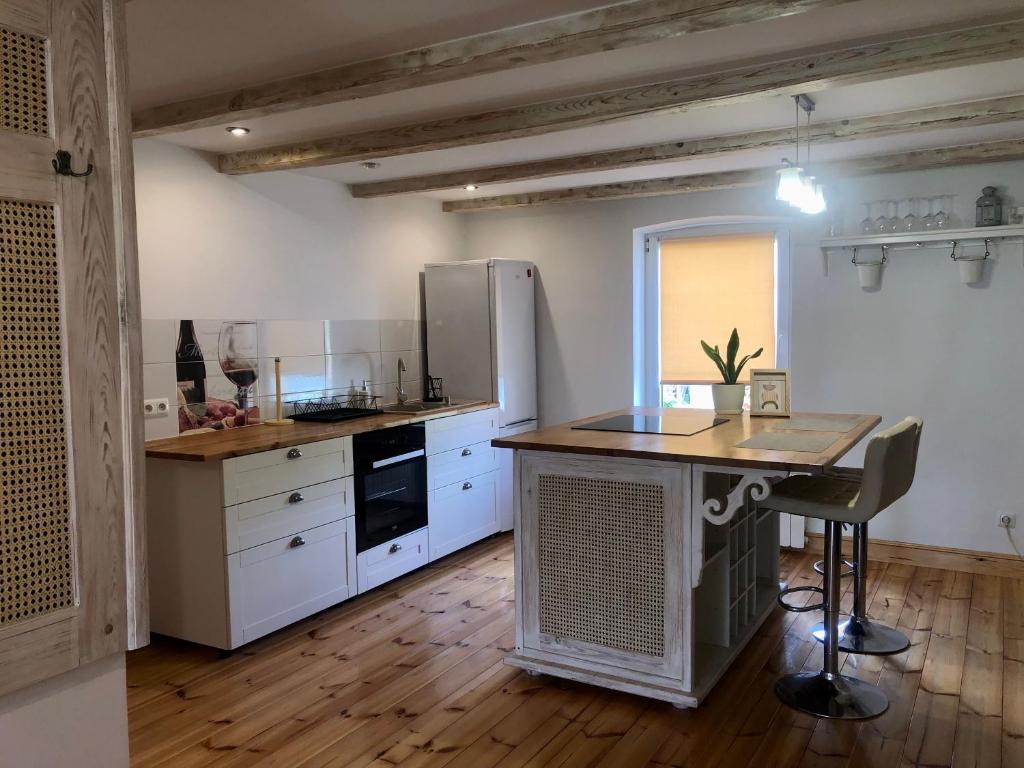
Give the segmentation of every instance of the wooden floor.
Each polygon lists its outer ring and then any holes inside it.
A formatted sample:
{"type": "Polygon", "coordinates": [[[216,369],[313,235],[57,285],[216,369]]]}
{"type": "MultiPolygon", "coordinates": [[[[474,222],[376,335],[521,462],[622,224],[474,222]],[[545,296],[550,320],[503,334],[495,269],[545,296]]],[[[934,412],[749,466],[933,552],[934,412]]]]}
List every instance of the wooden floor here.
{"type": "MultiPolygon", "coordinates": [[[[549,678],[532,678],[501,663],[513,644],[512,538],[504,536],[476,546],[392,584],[255,643],[225,660],[209,649],[157,638],[151,646],[129,655],[128,672],[133,766],[280,766],[505,768],[516,766],[880,766],[1024,766],[1024,581],[899,565],[874,564],[870,572],[870,614],[904,629],[914,643],[906,653],[890,658],[844,657],[844,672],[881,685],[892,699],[888,713],[864,724],[819,721],[779,706],[771,686],[781,672],[820,667],[821,649],[806,636],[817,615],[775,611],[700,709],[681,712],[664,703],[549,678]]],[[[784,553],[781,566],[792,583],[817,583],[809,554],[784,553]]]]}

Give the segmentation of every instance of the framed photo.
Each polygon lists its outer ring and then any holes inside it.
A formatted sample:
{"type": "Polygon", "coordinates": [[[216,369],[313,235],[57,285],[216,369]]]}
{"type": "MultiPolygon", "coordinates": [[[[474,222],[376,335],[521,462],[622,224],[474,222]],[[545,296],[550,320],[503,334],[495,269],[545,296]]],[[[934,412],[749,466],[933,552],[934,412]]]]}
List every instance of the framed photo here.
{"type": "Polygon", "coordinates": [[[788,369],[752,369],[750,373],[750,416],[785,417],[790,416],[790,382],[788,369]]]}

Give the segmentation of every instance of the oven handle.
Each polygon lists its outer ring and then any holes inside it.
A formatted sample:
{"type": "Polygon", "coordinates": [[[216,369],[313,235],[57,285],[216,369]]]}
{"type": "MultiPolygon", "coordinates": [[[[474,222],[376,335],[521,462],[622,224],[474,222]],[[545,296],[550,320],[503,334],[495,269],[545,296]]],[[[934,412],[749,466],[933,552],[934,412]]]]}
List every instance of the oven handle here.
{"type": "Polygon", "coordinates": [[[378,469],[425,455],[425,449],[418,450],[376,461],[372,463],[371,468],[378,469]]]}

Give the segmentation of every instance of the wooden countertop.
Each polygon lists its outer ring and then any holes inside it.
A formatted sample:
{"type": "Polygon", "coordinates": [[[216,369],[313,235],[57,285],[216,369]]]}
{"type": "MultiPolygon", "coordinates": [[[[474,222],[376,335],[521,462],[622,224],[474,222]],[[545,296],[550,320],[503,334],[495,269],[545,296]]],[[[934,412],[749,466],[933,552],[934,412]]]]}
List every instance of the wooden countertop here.
{"type": "MultiPolygon", "coordinates": [[[[573,426],[612,416],[635,414],[656,415],[660,412],[675,410],[633,407],[492,441],[493,447],[597,455],[787,471],[819,473],[829,468],[881,422],[881,417],[876,415],[793,413],[794,417],[819,417],[840,416],[857,418],[856,427],[840,434],[836,441],[821,453],[738,448],[738,444],[761,432],[785,430],[788,418],[751,417],[748,413],[728,417],[728,422],[690,436],[649,434],[572,429],[573,426]]],[[[711,415],[710,411],[696,412],[711,415]]]]}
{"type": "Polygon", "coordinates": [[[498,403],[482,401],[455,405],[421,414],[383,413],[378,415],[332,423],[296,422],[292,425],[274,426],[261,424],[212,432],[147,441],[145,445],[147,457],[201,462],[221,460],[260,452],[357,434],[374,430],[426,421],[431,419],[497,407],[498,403]]]}

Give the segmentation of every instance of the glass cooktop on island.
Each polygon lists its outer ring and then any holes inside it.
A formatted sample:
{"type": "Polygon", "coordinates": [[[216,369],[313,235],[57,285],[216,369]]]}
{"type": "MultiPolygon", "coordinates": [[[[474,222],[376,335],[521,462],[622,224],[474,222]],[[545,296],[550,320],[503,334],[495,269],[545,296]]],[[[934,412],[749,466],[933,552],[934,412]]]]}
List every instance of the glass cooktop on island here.
{"type": "Polygon", "coordinates": [[[729,419],[704,412],[693,412],[682,411],[649,415],[639,414],[619,415],[574,426],[572,429],[690,436],[727,422],[729,419]]]}

